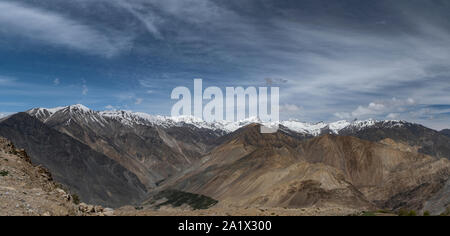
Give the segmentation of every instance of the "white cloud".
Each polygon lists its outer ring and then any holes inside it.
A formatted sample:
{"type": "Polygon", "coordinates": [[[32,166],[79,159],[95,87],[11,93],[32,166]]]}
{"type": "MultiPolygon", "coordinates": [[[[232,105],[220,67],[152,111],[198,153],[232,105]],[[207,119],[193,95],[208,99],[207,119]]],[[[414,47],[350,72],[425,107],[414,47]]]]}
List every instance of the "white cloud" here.
{"type": "Polygon", "coordinates": [[[82,94],[83,96],[87,95],[89,90],[86,84],[83,84],[82,87],[82,94]]]}
{"type": "Polygon", "coordinates": [[[57,77],[56,79],[54,79],[53,83],[56,87],[57,86],[60,84],[60,81],[57,77]]]}
{"type": "Polygon", "coordinates": [[[386,118],[389,119],[397,119],[398,118],[400,114],[396,113],[391,113],[387,115],[386,118]]]}
{"type": "Polygon", "coordinates": [[[9,77],[5,76],[1,76],[0,74],[0,85],[4,86],[9,85],[11,85],[15,83],[16,81],[16,79],[14,78],[9,77]]]}
{"type": "Polygon", "coordinates": [[[80,50],[86,53],[110,57],[118,54],[123,49],[127,47],[129,42],[129,37],[123,37],[116,35],[112,37],[82,23],[66,17],[57,13],[41,9],[36,8],[21,4],[8,2],[0,2],[0,25],[1,23],[0,33],[11,35],[17,35],[28,39],[41,41],[48,44],[67,47],[73,49],[80,50]]]}
{"type": "Polygon", "coordinates": [[[8,112],[0,112],[0,118],[3,118],[12,114],[14,113],[8,112]]]}
{"type": "Polygon", "coordinates": [[[287,113],[299,112],[301,109],[302,108],[294,104],[285,104],[280,106],[280,112],[289,112],[287,113]]]}
{"type": "Polygon", "coordinates": [[[386,108],[384,104],[372,102],[367,107],[361,106],[359,106],[356,110],[352,112],[352,116],[355,117],[361,117],[373,115],[377,115],[384,112],[386,108]]]}
{"type": "Polygon", "coordinates": [[[358,119],[369,118],[384,117],[390,119],[395,119],[402,115],[401,114],[409,111],[417,105],[416,101],[412,98],[402,99],[392,98],[391,100],[387,100],[377,101],[372,102],[367,106],[358,106],[354,111],[350,112],[338,112],[333,115],[341,119],[360,118],[358,119]]]}
{"type": "Polygon", "coordinates": [[[136,105],[142,104],[143,100],[142,98],[137,98],[135,102],[135,106],[136,105]]]}
{"type": "Polygon", "coordinates": [[[111,105],[108,105],[104,107],[106,108],[104,109],[113,110],[115,109],[115,107],[111,105]]]}
{"type": "Polygon", "coordinates": [[[333,114],[335,115],[334,116],[338,117],[340,119],[351,119],[352,117],[352,115],[350,113],[346,112],[338,112],[333,114]]]}

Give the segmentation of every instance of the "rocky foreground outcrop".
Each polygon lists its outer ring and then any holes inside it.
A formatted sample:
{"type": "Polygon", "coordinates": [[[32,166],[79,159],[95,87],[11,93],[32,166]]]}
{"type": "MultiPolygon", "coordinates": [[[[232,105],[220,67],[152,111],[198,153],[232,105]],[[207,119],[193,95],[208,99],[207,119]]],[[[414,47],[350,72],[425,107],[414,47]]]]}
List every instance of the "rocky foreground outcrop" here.
{"type": "Polygon", "coordinates": [[[40,166],[35,166],[31,163],[30,158],[26,152],[22,149],[18,149],[8,140],[0,137],[0,216],[72,216],[95,215],[113,215],[114,211],[111,209],[107,209],[97,206],[92,206],[82,203],[77,206],[78,200],[76,195],[72,196],[62,189],[62,186],[53,181],[52,175],[44,168],[40,166]]]}

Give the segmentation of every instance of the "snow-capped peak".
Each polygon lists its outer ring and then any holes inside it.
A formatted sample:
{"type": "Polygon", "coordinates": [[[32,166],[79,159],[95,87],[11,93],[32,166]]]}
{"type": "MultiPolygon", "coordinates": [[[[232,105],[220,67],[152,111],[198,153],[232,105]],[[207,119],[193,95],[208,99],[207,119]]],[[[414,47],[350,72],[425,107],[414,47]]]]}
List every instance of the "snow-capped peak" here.
{"type": "Polygon", "coordinates": [[[45,121],[55,113],[60,110],[64,109],[64,107],[56,107],[58,108],[53,108],[49,109],[45,108],[34,108],[26,112],[29,114],[41,120],[41,121],[45,121]]]}
{"type": "Polygon", "coordinates": [[[58,112],[63,110],[73,112],[77,111],[88,112],[92,112],[92,110],[85,106],[81,104],[78,104],[74,105],[61,107],[49,108],[34,108],[28,111],[29,114],[34,115],[41,115],[50,116],[58,112]]]}
{"type": "Polygon", "coordinates": [[[34,108],[26,112],[29,113],[30,113],[34,115],[35,114],[53,114],[60,110],[64,109],[66,107],[58,107],[54,108],[34,108]]]}
{"type": "Polygon", "coordinates": [[[78,113],[78,112],[82,114],[86,113],[93,112],[92,110],[85,106],[80,104],[79,104],[74,105],[61,107],[49,108],[34,108],[26,112],[29,114],[45,122],[46,121],[50,118],[57,113],[62,112],[74,113],[78,113]]]}
{"type": "Polygon", "coordinates": [[[293,131],[300,133],[304,133],[312,135],[319,135],[321,132],[321,130],[328,126],[327,125],[327,124],[323,122],[316,123],[314,124],[305,122],[301,122],[296,120],[291,120],[287,121],[281,121],[280,124],[284,126],[293,131]]]}
{"type": "Polygon", "coordinates": [[[56,107],[54,108],[46,109],[49,113],[53,114],[65,108],[66,107],[56,107]]]}
{"type": "MultiPolygon", "coordinates": [[[[184,116],[172,117],[156,115],[151,115],[146,113],[118,110],[98,111],[94,111],[85,106],[80,104],[70,106],[45,109],[47,108],[36,108],[28,111],[28,113],[44,121],[61,111],[66,113],[90,116],[90,118],[84,117],[86,120],[99,121],[103,127],[106,118],[115,120],[127,126],[142,125],[156,126],[168,128],[171,127],[180,127],[188,125],[203,129],[217,130],[228,133],[236,131],[238,129],[253,123],[266,124],[257,117],[252,117],[239,121],[224,121],[206,122],[199,118],[192,116],[184,116]]],[[[371,119],[367,120],[350,122],[345,120],[329,123],[322,122],[316,123],[311,123],[294,120],[275,122],[271,122],[270,125],[281,125],[295,132],[316,136],[321,134],[324,130],[336,134],[345,129],[349,128],[358,130],[373,126],[381,123],[382,125],[391,127],[396,126],[400,126],[405,122],[399,121],[378,121],[371,119]]]]}
{"type": "Polygon", "coordinates": [[[81,104],[75,104],[77,105],[73,105],[66,107],[66,108],[71,111],[77,111],[88,112],[92,112],[92,110],[85,106],[81,104]]]}

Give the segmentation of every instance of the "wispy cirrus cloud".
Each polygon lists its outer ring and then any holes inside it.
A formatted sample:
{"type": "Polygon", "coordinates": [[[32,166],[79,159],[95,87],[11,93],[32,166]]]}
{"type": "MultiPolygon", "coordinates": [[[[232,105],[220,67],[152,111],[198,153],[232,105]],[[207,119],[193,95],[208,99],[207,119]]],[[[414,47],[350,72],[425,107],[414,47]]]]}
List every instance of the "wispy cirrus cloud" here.
{"type": "MultiPolygon", "coordinates": [[[[74,91],[77,100],[80,95],[78,78],[89,78],[89,94],[83,97],[88,100],[90,96],[115,97],[101,105],[127,106],[161,114],[170,112],[170,90],[178,86],[192,86],[192,78],[203,78],[206,86],[280,86],[282,119],[297,118],[308,121],[362,118],[416,120],[427,125],[441,127],[449,120],[448,111],[432,107],[438,104],[448,104],[450,85],[450,19],[448,12],[450,5],[444,1],[386,0],[361,2],[350,0],[335,1],[317,0],[279,1],[203,0],[75,0],[68,2],[57,0],[36,1],[22,0],[1,0],[3,6],[0,22],[7,27],[0,30],[34,40],[71,49],[77,57],[79,52],[109,57],[117,55],[117,61],[99,58],[92,61],[84,60],[74,72],[73,81],[62,73],[48,76],[52,78],[64,76],[64,84],[76,84],[74,91]],[[101,72],[89,77],[97,65],[102,66],[101,72]],[[96,92],[103,85],[109,92],[101,95],[96,92]],[[414,104],[407,103],[409,98],[415,100],[414,104]],[[117,84],[106,82],[106,77],[117,84]]],[[[23,55],[23,60],[29,68],[36,68],[32,61],[23,55]]],[[[70,60],[61,62],[54,59],[65,69],[70,60]]],[[[3,80],[4,85],[18,82],[3,80]]]]}
{"type": "Polygon", "coordinates": [[[83,96],[84,96],[88,95],[89,89],[87,85],[85,80],[83,80],[82,83],[83,83],[82,86],[82,90],[81,92],[83,96]]]}
{"type": "MultiPolygon", "coordinates": [[[[151,8],[145,7],[148,6],[148,1],[135,0],[133,1],[109,0],[100,0],[106,4],[110,4],[125,10],[138,20],[146,29],[149,32],[157,39],[161,39],[163,38],[162,34],[159,29],[159,24],[163,22],[162,18],[154,11],[151,8]]],[[[81,0],[84,1],[86,0],[81,0]]]]}
{"type": "Polygon", "coordinates": [[[14,78],[13,78],[6,76],[1,76],[0,74],[0,84],[1,86],[12,85],[16,83],[14,82],[18,81],[14,78]]]}
{"type": "Polygon", "coordinates": [[[123,10],[132,16],[151,34],[157,39],[162,40],[164,39],[164,34],[162,31],[170,32],[181,30],[179,29],[172,28],[174,22],[179,21],[184,24],[186,23],[205,26],[209,25],[218,20],[224,20],[226,15],[229,20],[232,12],[218,5],[213,1],[207,0],[185,0],[181,1],[177,0],[167,0],[163,1],[157,0],[130,0],[126,1],[120,0],[75,0],[73,1],[81,2],[89,6],[95,5],[96,3],[100,2],[107,6],[118,8],[123,10]]]}
{"type": "Polygon", "coordinates": [[[86,53],[108,57],[115,56],[128,46],[130,39],[128,36],[121,36],[117,34],[112,37],[103,31],[98,30],[88,25],[60,14],[46,10],[21,4],[10,2],[0,2],[0,23],[2,26],[0,29],[1,34],[20,36],[26,39],[40,41],[47,44],[66,47],[73,49],[82,51],[86,53]]]}

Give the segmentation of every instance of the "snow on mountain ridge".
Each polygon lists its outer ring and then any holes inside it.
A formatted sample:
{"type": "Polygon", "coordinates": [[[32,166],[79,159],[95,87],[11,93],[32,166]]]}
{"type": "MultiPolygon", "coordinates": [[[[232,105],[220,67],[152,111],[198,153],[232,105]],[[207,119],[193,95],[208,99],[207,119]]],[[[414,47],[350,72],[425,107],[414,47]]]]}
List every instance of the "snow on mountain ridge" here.
{"type": "Polygon", "coordinates": [[[281,121],[280,124],[284,126],[293,131],[300,133],[305,133],[310,134],[315,136],[320,134],[321,130],[328,126],[327,125],[327,124],[323,122],[320,122],[315,124],[297,121],[295,120],[292,120],[288,121],[281,121]]]}
{"type": "MultiPolygon", "coordinates": [[[[116,120],[127,126],[140,125],[153,125],[167,128],[174,127],[179,127],[185,125],[191,125],[197,128],[203,129],[220,130],[228,133],[233,132],[240,128],[253,123],[257,123],[264,124],[256,117],[251,117],[237,122],[225,121],[206,122],[199,118],[191,116],[183,116],[173,117],[156,115],[152,115],[145,113],[120,110],[94,111],[83,105],[78,104],[73,106],[50,108],[51,109],[41,108],[36,108],[28,111],[29,114],[35,116],[40,119],[45,121],[56,113],[60,111],[76,113],[97,115],[104,119],[107,118],[116,120]]],[[[348,128],[361,129],[372,126],[378,123],[389,124],[396,126],[402,125],[403,121],[379,121],[371,119],[367,120],[349,122],[344,120],[330,123],[321,122],[317,123],[310,123],[293,120],[276,122],[272,122],[271,125],[278,124],[298,133],[303,133],[315,136],[320,135],[323,130],[329,130],[333,133],[338,135],[341,130],[348,128]]],[[[91,120],[97,120],[95,117],[91,120]]]]}
{"type": "MultiPolygon", "coordinates": [[[[94,111],[89,108],[81,104],[75,104],[77,105],[72,105],[65,108],[69,109],[71,111],[76,111],[87,112],[87,113],[90,112],[94,111]]],[[[56,109],[58,109],[57,107],[56,109]]],[[[63,109],[65,109],[64,107],[63,109]]]]}
{"type": "Polygon", "coordinates": [[[76,111],[89,112],[93,111],[92,110],[83,105],[79,104],[68,106],[64,107],[46,108],[34,108],[26,112],[29,114],[37,117],[44,120],[47,119],[56,113],[63,110],[67,110],[71,112],[76,111]]]}

